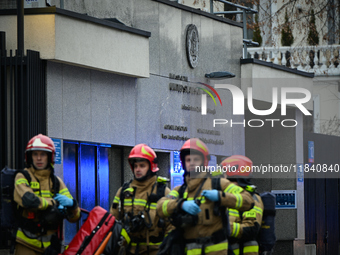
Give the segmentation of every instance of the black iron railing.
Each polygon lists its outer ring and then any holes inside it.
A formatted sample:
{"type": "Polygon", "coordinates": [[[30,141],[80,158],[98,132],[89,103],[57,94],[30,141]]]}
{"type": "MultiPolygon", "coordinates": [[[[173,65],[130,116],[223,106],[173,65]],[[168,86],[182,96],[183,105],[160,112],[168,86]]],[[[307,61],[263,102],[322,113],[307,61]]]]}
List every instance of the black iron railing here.
{"type": "Polygon", "coordinates": [[[5,34],[0,31],[0,89],[1,93],[0,98],[0,117],[1,121],[0,130],[0,165],[1,169],[5,166],[18,169],[24,167],[24,152],[27,143],[30,138],[39,133],[46,134],[46,92],[45,69],[46,65],[45,61],[41,60],[39,52],[28,50],[25,56],[22,51],[16,50],[14,55],[12,50],[8,51],[5,48],[5,34]]]}

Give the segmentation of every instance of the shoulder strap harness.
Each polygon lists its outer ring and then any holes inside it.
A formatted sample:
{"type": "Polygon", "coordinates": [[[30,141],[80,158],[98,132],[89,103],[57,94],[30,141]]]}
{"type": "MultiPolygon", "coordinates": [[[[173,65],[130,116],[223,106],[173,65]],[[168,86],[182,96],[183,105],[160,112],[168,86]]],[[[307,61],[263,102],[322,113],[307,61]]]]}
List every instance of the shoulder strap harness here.
{"type": "MultiPolygon", "coordinates": [[[[215,202],[213,211],[215,215],[220,216],[222,217],[222,221],[223,225],[222,229],[219,230],[213,233],[211,236],[200,238],[186,240],[187,243],[192,243],[194,242],[202,245],[201,252],[202,255],[206,254],[205,253],[205,247],[207,243],[211,243],[211,242],[215,244],[219,243],[227,239],[229,235],[230,230],[229,221],[228,215],[226,211],[226,207],[220,205],[220,201],[216,202],[215,202]]],[[[212,185],[212,189],[221,190],[222,190],[220,180],[220,178],[213,178],[211,179],[212,185]]],[[[186,189],[186,185],[185,183],[180,187],[179,192],[179,198],[182,198],[185,190],[186,189]]]]}

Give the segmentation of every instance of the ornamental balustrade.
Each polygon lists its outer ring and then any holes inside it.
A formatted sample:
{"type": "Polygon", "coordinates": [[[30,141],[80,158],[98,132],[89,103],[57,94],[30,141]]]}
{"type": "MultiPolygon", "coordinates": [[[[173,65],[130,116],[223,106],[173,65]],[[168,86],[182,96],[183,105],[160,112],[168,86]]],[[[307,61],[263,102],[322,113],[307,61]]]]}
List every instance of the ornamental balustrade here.
{"type": "Polygon", "coordinates": [[[312,46],[290,47],[260,47],[248,48],[248,57],[253,58],[280,65],[286,66],[290,68],[315,74],[315,76],[331,76],[340,75],[339,55],[340,45],[328,45],[324,46],[312,46]]]}

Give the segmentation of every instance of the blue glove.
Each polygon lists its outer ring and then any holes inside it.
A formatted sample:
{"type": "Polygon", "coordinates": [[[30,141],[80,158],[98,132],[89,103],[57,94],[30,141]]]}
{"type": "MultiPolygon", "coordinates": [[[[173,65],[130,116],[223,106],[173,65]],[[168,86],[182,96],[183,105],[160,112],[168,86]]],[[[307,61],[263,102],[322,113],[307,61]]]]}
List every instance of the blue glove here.
{"type": "Polygon", "coordinates": [[[182,205],[182,209],[188,213],[192,215],[197,215],[200,211],[201,213],[201,211],[200,207],[196,204],[194,200],[189,200],[191,201],[184,201],[182,205]]]}
{"type": "Polygon", "coordinates": [[[60,211],[64,210],[65,207],[63,205],[59,205],[58,208],[60,211]]]}
{"type": "Polygon", "coordinates": [[[214,189],[215,190],[203,190],[203,193],[202,191],[201,196],[203,196],[210,200],[211,201],[215,202],[220,200],[219,195],[219,191],[214,189]]]}
{"type": "Polygon", "coordinates": [[[69,198],[64,195],[62,195],[58,193],[54,198],[55,200],[59,202],[59,204],[65,207],[67,206],[68,207],[72,207],[73,205],[73,200],[69,198]]]}

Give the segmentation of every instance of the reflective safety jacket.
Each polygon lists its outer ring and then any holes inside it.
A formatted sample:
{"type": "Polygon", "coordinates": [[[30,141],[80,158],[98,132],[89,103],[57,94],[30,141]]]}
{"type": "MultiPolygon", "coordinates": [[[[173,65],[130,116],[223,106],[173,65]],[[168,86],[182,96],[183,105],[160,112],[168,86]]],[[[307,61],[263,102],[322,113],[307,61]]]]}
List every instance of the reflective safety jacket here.
{"type": "MultiPolygon", "coordinates": [[[[18,173],[15,178],[14,200],[18,205],[18,210],[20,214],[19,225],[16,236],[16,241],[33,250],[43,253],[46,248],[51,245],[52,235],[57,232],[59,224],[61,224],[64,217],[65,217],[71,222],[76,222],[80,216],[80,210],[75,199],[74,201],[74,205],[65,211],[66,215],[54,218],[51,208],[56,208],[57,203],[53,198],[54,194],[52,177],[54,176],[50,169],[36,170],[32,167],[24,170],[27,170],[31,178],[31,182],[29,183],[22,173],[18,173]],[[45,229],[42,227],[47,218],[54,223],[49,225],[52,228],[45,229]]],[[[59,193],[73,199],[69,191],[63,181],[58,177],[59,183],[59,193]]],[[[56,211],[59,216],[59,211],[56,211]]]]}
{"type": "MultiPolygon", "coordinates": [[[[157,211],[161,217],[165,218],[174,216],[179,213],[184,212],[181,208],[183,200],[193,200],[197,192],[201,188],[196,199],[200,200],[201,204],[200,206],[201,212],[198,214],[197,223],[192,225],[183,226],[183,236],[186,241],[186,249],[188,255],[195,254],[201,254],[203,247],[206,254],[227,254],[228,246],[228,240],[226,238],[218,243],[210,242],[206,242],[203,240],[209,240],[215,232],[223,230],[223,220],[221,214],[215,214],[214,209],[215,203],[200,196],[203,190],[212,190],[212,182],[210,178],[205,179],[201,178],[190,178],[187,174],[186,179],[187,186],[182,198],[179,197],[180,186],[175,187],[169,194],[169,195],[161,199],[157,204],[157,211]],[[204,180],[203,187],[200,186],[204,180]]],[[[241,187],[233,184],[228,180],[220,177],[221,190],[219,192],[219,205],[224,207],[235,208],[239,210],[250,210],[253,205],[253,199],[249,192],[244,191],[241,187]]]]}
{"type": "MultiPolygon", "coordinates": [[[[152,201],[152,196],[154,197],[157,193],[157,182],[164,182],[164,178],[155,176],[152,176],[151,178],[141,182],[134,179],[130,184],[128,188],[122,191],[122,187],[117,191],[112,205],[110,211],[118,220],[122,220],[124,226],[129,234],[131,240],[129,250],[130,253],[137,254],[156,254],[165,235],[172,229],[171,225],[163,220],[161,220],[156,212],[157,201],[152,201]],[[124,202],[121,201],[121,192],[123,192],[124,202]],[[121,215],[123,211],[124,215],[121,215]]],[[[170,189],[166,187],[163,195],[167,195],[170,193],[170,189]]]]}
{"type": "Polygon", "coordinates": [[[260,196],[256,192],[253,196],[255,204],[251,210],[243,212],[233,209],[229,209],[229,217],[231,232],[231,248],[235,255],[243,254],[246,255],[259,255],[259,246],[256,240],[256,238],[261,226],[264,206],[260,196]]]}

